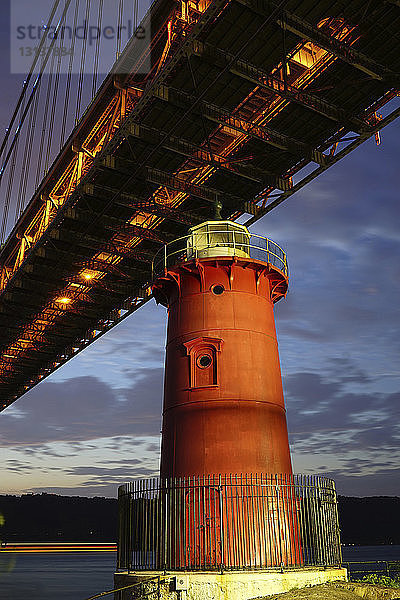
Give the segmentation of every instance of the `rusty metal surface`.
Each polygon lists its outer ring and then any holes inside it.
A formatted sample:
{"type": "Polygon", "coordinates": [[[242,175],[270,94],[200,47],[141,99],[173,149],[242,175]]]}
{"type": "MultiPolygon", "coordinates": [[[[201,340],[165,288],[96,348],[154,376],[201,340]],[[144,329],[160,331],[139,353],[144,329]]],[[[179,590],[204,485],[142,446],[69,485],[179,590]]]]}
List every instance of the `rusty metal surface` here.
{"type": "Polygon", "coordinates": [[[168,306],[168,322],[162,436],[161,477],[178,477],[226,472],[253,472],[292,473],[272,301],[286,292],[287,277],[278,269],[266,263],[248,258],[222,257],[187,261],[169,269],[153,286],[154,296],[168,306]]]}

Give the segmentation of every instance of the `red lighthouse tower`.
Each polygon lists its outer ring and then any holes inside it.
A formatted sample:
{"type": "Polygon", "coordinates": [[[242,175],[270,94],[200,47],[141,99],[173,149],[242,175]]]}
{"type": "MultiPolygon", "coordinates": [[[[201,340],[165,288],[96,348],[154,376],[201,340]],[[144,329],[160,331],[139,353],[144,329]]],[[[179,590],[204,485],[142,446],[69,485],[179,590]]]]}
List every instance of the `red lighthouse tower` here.
{"type": "Polygon", "coordinates": [[[185,590],[188,598],[209,597],[209,584],[215,596],[244,599],[271,593],[271,578],[277,578],[276,567],[282,569],[282,580],[275,590],[284,591],[287,585],[285,567],[299,570],[290,582],[297,586],[297,575],[307,584],[338,578],[338,571],[326,572],[326,567],[341,564],[334,483],[323,478],[293,475],[291,463],[273,310],[275,303],[285,296],[288,286],[288,272],[285,254],[279,246],[266,238],[253,235],[242,225],[227,221],[208,221],[191,229],[188,235],[166,245],[154,263],[154,297],[168,308],[168,319],[160,478],[136,481],[120,488],[120,524],[119,565],[129,569],[156,573],[169,571],[186,575],[176,576],[176,591],[185,590]]]}
{"type": "Polygon", "coordinates": [[[244,226],[227,221],[210,221],[191,229],[188,237],[176,241],[166,249],[161,265],[155,267],[163,272],[156,280],[153,289],[157,301],[168,307],[168,328],[166,354],[165,387],[162,434],[161,477],[183,477],[227,473],[292,473],[273,309],[274,304],[286,294],[288,283],[285,253],[272,241],[250,234],[244,226]]]}

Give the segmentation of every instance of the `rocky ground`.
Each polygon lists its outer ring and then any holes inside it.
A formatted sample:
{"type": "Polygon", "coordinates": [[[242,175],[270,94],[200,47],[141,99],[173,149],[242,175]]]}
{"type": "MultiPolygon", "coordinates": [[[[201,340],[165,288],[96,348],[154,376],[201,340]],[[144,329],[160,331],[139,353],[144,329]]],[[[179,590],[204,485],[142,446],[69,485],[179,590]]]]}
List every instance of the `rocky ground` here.
{"type": "Polygon", "coordinates": [[[295,590],[284,593],[257,599],[258,600],[358,600],[362,598],[365,600],[400,600],[400,589],[386,588],[376,585],[362,584],[346,582],[336,582],[295,590]]]}

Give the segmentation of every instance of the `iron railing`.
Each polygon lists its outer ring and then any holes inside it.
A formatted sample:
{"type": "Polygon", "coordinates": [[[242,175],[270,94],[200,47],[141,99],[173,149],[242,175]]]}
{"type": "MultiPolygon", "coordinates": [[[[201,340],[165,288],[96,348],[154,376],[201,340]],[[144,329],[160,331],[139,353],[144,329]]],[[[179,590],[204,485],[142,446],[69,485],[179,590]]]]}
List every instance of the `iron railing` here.
{"type": "Polygon", "coordinates": [[[371,575],[383,576],[398,580],[400,585],[400,559],[398,560],[393,560],[347,561],[343,561],[342,566],[347,569],[349,577],[354,581],[361,579],[366,576],[371,575]]]}
{"type": "Polygon", "coordinates": [[[158,575],[158,576],[147,578],[135,583],[105,591],[85,599],[88,600],[96,600],[114,594],[114,600],[121,600],[128,598],[138,600],[160,600],[161,596],[161,585],[164,578],[158,575]]]}
{"type": "Polygon", "coordinates": [[[309,566],[341,566],[341,555],[335,487],[332,480],[314,476],[286,475],[243,474],[181,478],[164,480],[156,479],[138,480],[119,487],[119,520],[118,569],[126,571],[157,570],[201,570],[258,569],[309,566]]]}
{"type": "Polygon", "coordinates": [[[247,255],[251,258],[272,264],[288,276],[288,268],[286,254],[278,244],[265,237],[245,232],[239,229],[233,229],[229,223],[225,227],[223,222],[219,227],[206,231],[202,230],[174,240],[164,245],[156,254],[152,264],[153,280],[163,274],[164,270],[182,262],[204,257],[208,249],[214,250],[214,256],[220,249],[220,256],[228,255],[233,256],[237,255],[242,256],[247,255]]]}

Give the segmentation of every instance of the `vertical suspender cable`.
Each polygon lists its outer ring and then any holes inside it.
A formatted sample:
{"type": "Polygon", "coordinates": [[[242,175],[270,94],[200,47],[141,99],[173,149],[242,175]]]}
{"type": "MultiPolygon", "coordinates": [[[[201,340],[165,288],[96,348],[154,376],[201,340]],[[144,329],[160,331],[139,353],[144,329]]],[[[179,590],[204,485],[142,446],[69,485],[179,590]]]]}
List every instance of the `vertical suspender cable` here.
{"type": "Polygon", "coordinates": [[[39,89],[35,97],[33,108],[34,117],[33,118],[33,124],[30,132],[31,138],[28,144],[28,149],[27,166],[25,179],[22,192],[21,201],[21,214],[24,209],[26,204],[26,195],[28,183],[31,179],[31,185],[33,188],[33,169],[30,168],[31,163],[31,159],[32,153],[34,149],[34,144],[35,138],[37,131],[37,119],[41,86],[39,83],[39,89]]]}
{"type": "MultiPolygon", "coordinates": [[[[84,76],[85,64],[87,45],[87,35],[85,35],[83,41],[81,55],[79,78],[77,92],[77,98],[75,114],[75,125],[77,124],[80,118],[80,112],[82,100],[82,95],[84,76]]],[[[89,21],[90,12],[91,0],[86,0],[86,4],[85,17],[86,25],[89,21]]]]}
{"type": "Polygon", "coordinates": [[[42,170],[44,151],[45,144],[46,138],[46,130],[48,119],[48,115],[50,104],[50,99],[53,77],[55,55],[53,52],[52,59],[50,65],[50,72],[48,76],[46,94],[45,104],[44,109],[42,116],[42,127],[39,147],[39,151],[36,172],[35,187],[37,188],[41,180],[42,176],[42,170]]]}
{"type": "MultiPolygon", "coordinates": [[[[3,150],[0,153],[0,165],[3,157],[3,154],[6,154],[7,152],[8,142],[8,138],[5,142],[3,150]]],[[[8,128],[4,131],[6,131],[6,135],[8,131],[10,129],[8,128]]]]}
{"type": "Polygon", "coordinates": [[[99,0],[98,20],[97,25],[97,30],[98,34],[96,42],[93,73],[92,86],[92,90],[91,97],[93,98],[96,92],[98,75],[99,57],[101,38],[102,23],[103,13],[103,0],[99,0]]]}
{"type": "Polygon", "coordinates": [[[122,27],[123,16],[124,8],[124,4],[123,0],[119,0],[118,22],[117,28],[116,49],[116,57],[118,61],[118,59],[120,55],[121,49],[122,27]]]}
{"type": "Polygon", "coordinates": [[[19,217],[25,203],[25,197],[28,179],[30,171],[32,150],[36,124],[37,111],[39,94],[36,94],[35,99],[31,107],[29,116],[28,125],[25,137],[25,142],[23,154],[23,158],[20,176],[18,195],[15,211],[15,222],[19,217]]]}
{"type": "MultiPolygon", "coordinates": [[[[11,130],[16,119],[24,97],[28,88],[38,60],[40,56],[47,37],[45,34],[41,39],[35,55],[34,59],[27,77],[24,82],[22,90],[18,100],[4,139],[0,148],[0,156],[2,154],[9,137],[11,134],[11,130]]],[[[54,4],[47,23],[46,29],[50,28],[53,19],[61,0],[55,0],[54,4]]]]}
{"type": "Polygon", "coordinates": [[[134,29],[135,33],[138,27],[139,18],[138,14],[139,8],[139,0],[134,0],[134,29]]]}
{"type": "Polygon", "coordinates": [[[12,141],[3,163],[0,169],[0,181],[3,176],[4,172],[12,154],[13,149],[19,136],[22,126],[28,113],[30,107],[43,75],[44,69],[52,52],[53,46],[68,6],[72,0],[66,0],[66,5],[62,15],[56,27],[53,38],[50,44],[42,65],[41,71],[35,81],[30,95],[17,127],[12,141]]]}
{"type": "MultiPolygon", "coordinates": [[[[38,84],[32,105],[30,111],[30,117],[32,117],[32,122],[30,118],[28,125],[28,133],[26,137],[26,167],[24,170],[24,174],[22,178],[22,187],[20,196],[21,198],[20,202],[19,213],[16,217],[18,219],[24,208],[26,203],[26,194],[28,183],[29,182],[31,187],[34,189],[35,161],[31,161],[32,152],[35,148],[35,139],[38,133],[37,125],[39,118],[40,99],[42,90],[42,78],[38,84]]],[[[36,150],[34,154],[36,161],[37,166],[37,154],[36,150]]]]}
{"type": "Polygon", "coordinates": [[[69,64],[68,68],[68,72],[66,80],[65,99],[64,104],[62,124],[60,138],[60,151],[65,141],[65,139],[67,122],[68,118],[69,105],[70,99],[72,72],[73,68],[75,48],[77,26],[79,10],[80,0],[76,0],[75,2],[74,21],[72,30],[72,34],[70,52],[69,64]]]}
{"type": "Polygon", "coordinates": [[[46,174],[48,170],[50,159],[51,161],[51,151],[53,144],[53,136],[55,116],[55,112],[58,105],[57,101],[59,88],[60,77],[60,73],[62,58],[62,50],[64,42],[64,37],[63,32],[59,39],[59,46],[54,48],[55,57],[57,58],[57,65],[54,83],[53,95],[52,100],[51,106],[51,110],[46,152],[44,170],[44,174],[46,174]]]}
{"type": "MultiPolygon", "coordinates": [[[[19,146],[19,138],[18,138],[12,149],[11,154],[12,158],[10,170],[8,174],[8,180],[7,189],[3,214],[0,237],[0,243],[3,243],[5,239],[7,228],[9,211],[13,188],[15,170],[17,162],[17,158],[19,146]]],[[[21,113],[24,109],[24,98],[20,108],[21,113]]]]}

